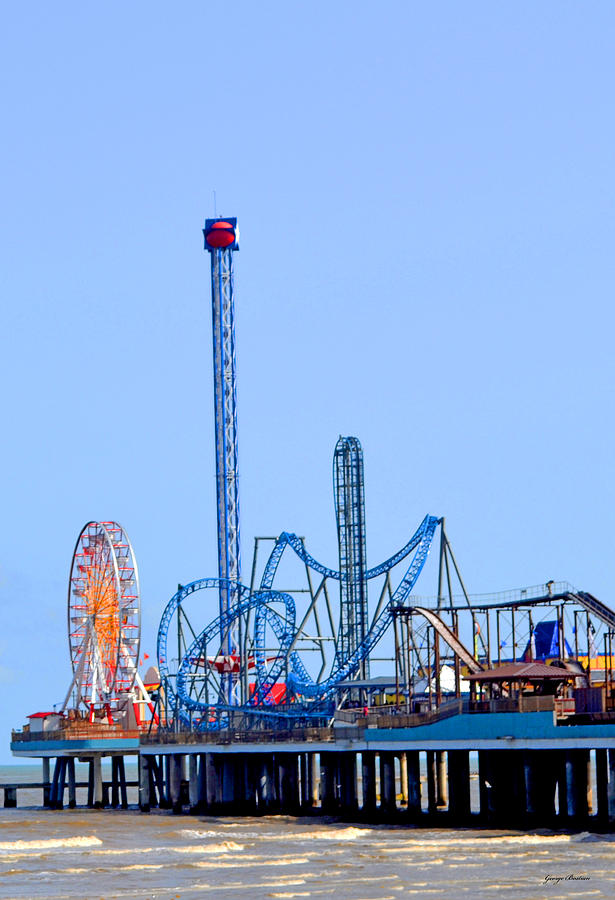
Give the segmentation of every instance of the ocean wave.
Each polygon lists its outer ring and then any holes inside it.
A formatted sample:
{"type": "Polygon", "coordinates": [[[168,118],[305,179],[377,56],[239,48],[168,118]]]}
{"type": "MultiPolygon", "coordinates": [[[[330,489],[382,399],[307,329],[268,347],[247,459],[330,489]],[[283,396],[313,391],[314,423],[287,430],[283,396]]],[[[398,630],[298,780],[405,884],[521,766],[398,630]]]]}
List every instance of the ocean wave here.
{"type": "Polygon", "coordinates": [[[8,852],[46,850],[52,849],[77,848],[102,846],[103,842],[98,838],[94,836],[78,836],[67,838],[54,838],[42,840],[21,840],[0,842],[0,851],[8,852]]]}
{"type": "Polygon", "coordinates": [[[484,848],[503,847],[511,845],[531,846],[534,851],[541,845],[568,844],[579,836],[567,834],[538,834],[496,835],[490,834],[483,837],[458,836],[452,835],[432,838],[427,835],[422,836],[414,832],[412,836],[401,837],[398,844],[392,848],[388,841],[374,840],[370,843],[373,849],[385,849],[389,852],[399,852],[406,851],[410,848],[417,848],[430,852],[434,850],[444,850],[474,848],[484,848]]]}
{"type": "Polygon", "coordinates": [[[237,852],[243,850],[244,846],[237,843],[231,840],[227,840],[217,843],[198,847],[174,848],[180,852],[198,852],[210,854],[219,853],[237,852]]]}
{"type": "Polygon", "coordinates": [[[112,848],[94,851],[97,856],[119,856],[158,853],[201,854],[230,853],[234,853],[243,851],[244,847],[232,841],[225,841],[203,846],[193,845],[164,845],[118,848],[112,848]]]}
{"type": "Polygon", "coordinates": [[[571,837],[572,842],[577,843],[611,842],[615,842],[615,835],[611,834],[598,834],[587,832],[582,832],[571,837]]]}
{"type": "MultiPolygon", "coordinates": [[[[237,825],[229,826],[237,828],[237,834],[231,835],[242,840],[256,839],[260,842],[264,839],[287,842],[294,841],[316,840],[341,841],[353,841],[369,835],[373,836],[375,832],[373,828],[362,828],[351,826],[340,828],[332,828],[320,829],[314,828],[296,833],[284,834],[280,832],[264,831],[240,831],[237,825]]],[[[189,829],[182,829],[177,834],[182,837],[191,840],[200,840],[212,837],[219,837],[220,833],[216,831],[189,829]]]]}

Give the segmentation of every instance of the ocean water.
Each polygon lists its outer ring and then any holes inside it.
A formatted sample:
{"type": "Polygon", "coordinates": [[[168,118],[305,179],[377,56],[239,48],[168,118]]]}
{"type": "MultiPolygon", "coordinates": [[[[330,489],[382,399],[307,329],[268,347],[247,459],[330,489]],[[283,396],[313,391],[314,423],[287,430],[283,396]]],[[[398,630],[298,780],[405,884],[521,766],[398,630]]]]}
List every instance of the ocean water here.
{"type": "MultiPolygon", "coordinates": [[[[19,809],[0,811],[0,898],[66,900],[129,898],[154,900],[296,898],[334,898],[338,900],[395,900],[406,897],[433,900],[461,898],[615,898],[615,835],[555,833],[544,830],[527,833],[472,829],[439,829],[354,825],[329,819],[276,816],[238,819],[171,815],[165,812],[75,810],[49,811],[23,803],[40,803],[40,791],[18,794],[19,809]]],[[[40,780],[39,768],[12,767],[0,770],[2,780],[40,780]]]]}

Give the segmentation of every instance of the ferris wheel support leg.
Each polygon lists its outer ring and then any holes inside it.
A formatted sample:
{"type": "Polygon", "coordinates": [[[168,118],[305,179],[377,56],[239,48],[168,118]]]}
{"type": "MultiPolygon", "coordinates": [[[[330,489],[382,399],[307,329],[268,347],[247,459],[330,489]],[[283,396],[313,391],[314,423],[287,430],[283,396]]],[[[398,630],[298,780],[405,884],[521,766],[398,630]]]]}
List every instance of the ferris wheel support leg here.
{"type": "Polygon", "coordinates": [[[82,647],[81,656],[69,687],[60,712],[64,711],[68,704],[72,690],[76,685],[77,703],[78,705],[81,693],[84,670],[87,657],[85,650],[89,641],[91,625],[90,621],[88,621],[82,647]]]}

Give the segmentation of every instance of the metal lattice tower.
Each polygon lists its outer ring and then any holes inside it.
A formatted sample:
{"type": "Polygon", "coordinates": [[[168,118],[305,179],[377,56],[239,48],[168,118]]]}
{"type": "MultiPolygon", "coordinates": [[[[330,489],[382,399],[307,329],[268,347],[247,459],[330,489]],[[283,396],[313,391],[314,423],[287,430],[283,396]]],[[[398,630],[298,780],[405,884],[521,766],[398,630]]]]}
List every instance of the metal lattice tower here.
{"type": "MultiPolygon", "coordinates": [[[[206,219],[204,231],[205,247],[211,258],[212,314],[214,381],[218,546],[218,570],[221,583],[219,594],[221,616],[228,612],[238,598],[233,595],[237,592],[224,582],[239,583],[241,574],[238,477],[238,455],[237,432],[233,252],[238,249],[238,232],[236,219],[206,219]]],[[[223,639],[222,653],[229,656],[239,651],[240,639],[237,629],[230,629],[223,639]]],[[[228,701],[232,702],[232,679],[228,678],[228,701]]]]}
{"type": "MultiPolygon", "coordinates": [[[[364,487],[363,455],[360,441],[354,437],[340,437],[335,447],[334,460],[334,488],[338,535],[340,575],[340,621],[336,649],[337,663],[342,663],[350,657],[364,640],[368,631],[368,605],[364,487]]],[[[356,678],[369,678],[369,660],[367,656],[355,674],[356,678]]]]}

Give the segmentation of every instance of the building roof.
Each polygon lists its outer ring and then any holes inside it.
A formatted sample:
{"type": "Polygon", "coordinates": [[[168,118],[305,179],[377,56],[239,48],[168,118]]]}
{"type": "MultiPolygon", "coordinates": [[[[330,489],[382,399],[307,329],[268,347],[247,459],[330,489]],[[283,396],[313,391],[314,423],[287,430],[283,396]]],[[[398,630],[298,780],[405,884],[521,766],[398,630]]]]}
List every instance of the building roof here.
{"type": "Polygon", "coordinates": [[[336,686],[336,690],[346,690],[355,688],[373,690],[383,689],[388,687],[395,688],[397,684],[402,688],[401,679],[396,681],[395,676],[376,676],[372,678],[363,680],[349,680],[339,682],[336,686]]]}
{"type": "Polygon", "coordinates": [[[518,681],[541,680],[563,680],[576,678],[578,674],[565,669],[537,662],[526,662],[524,663],[512,663],[465,676],[468,681],[518,681]]]}
{"type": "Polygon", "coordinates": [[[61,713],[54,711],[49,711],[45,712],[37,712],[29,715],[26,717],[30,719],[35,718],[45,718],[49,716],[57,715],[61,715],[61,713]]]}

